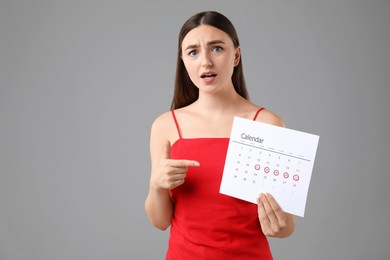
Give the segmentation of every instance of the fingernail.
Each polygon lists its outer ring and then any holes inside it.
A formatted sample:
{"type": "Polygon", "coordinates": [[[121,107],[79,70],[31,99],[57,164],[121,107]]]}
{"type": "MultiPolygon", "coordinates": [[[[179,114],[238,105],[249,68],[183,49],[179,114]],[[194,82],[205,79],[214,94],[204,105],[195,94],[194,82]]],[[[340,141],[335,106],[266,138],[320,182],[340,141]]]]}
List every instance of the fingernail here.
{"type": "Polygon", "coordinates": [[[200,166],[200,163],[199,162],[195,162],[194,165],[195,166],[200,166]]]}

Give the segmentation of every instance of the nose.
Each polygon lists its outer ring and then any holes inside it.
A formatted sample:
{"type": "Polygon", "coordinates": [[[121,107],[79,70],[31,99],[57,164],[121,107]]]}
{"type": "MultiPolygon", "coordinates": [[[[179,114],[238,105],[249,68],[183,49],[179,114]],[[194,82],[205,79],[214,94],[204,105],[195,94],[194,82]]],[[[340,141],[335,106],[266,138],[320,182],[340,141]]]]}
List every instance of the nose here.
{"type": "Polygon", "coordinates": [[[205,51],[204,51],[201,56],[201,63],[202,67],[211,67],[213,65],[212,62],[210,55],[210,53],[209,53],[205,51]]]}

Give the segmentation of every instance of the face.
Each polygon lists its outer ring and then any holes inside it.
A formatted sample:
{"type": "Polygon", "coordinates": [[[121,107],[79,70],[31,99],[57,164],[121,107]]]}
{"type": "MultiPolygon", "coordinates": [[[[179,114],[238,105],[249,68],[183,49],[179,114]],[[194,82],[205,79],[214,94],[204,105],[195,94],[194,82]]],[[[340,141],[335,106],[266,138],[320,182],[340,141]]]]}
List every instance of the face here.
{"type": "Polygon", "coordinates": [[[181,57],[192,82],[201,90],[210,91],[227,86],[233,86],[231,79],[233,72],[235,66],[239,64],[240,58],[240,48],[235,48],[232,40],[228,34],[212,26],[206,25],[201,25],[188,32],[182,42],[181,48],[182,50],[182,57],[181,57]]]}

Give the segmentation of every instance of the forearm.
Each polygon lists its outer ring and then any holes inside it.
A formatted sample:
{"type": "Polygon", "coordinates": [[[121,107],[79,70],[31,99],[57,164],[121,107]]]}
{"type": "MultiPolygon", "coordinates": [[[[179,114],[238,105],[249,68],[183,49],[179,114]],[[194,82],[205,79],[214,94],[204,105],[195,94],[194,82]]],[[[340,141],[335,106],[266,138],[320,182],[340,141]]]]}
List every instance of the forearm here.
{"type": "Polygon", "coordinates": [[[170,226],[172,218],[173,212],[173,207],[169,192],[167,189],[157,189],[151,185],[145,204],[145,209],[151,223],[156,227],[162,230],[166,229],[170,226]]]}

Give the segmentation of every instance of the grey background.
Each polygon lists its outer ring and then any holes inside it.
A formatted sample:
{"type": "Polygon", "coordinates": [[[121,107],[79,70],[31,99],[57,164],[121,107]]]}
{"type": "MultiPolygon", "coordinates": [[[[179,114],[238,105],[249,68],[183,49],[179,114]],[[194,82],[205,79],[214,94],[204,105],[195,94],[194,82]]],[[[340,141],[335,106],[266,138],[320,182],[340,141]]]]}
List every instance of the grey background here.
{"type": "Polygon", "coordinates": [[[317,134],[321,136],[308,198],[305,218],[298,218],[296,232],[288,239],[269,239],[275,259],[390,259],[390,208],[389,204],[390,104],[390,1],[190,1],[14,1],[0,0],[0,260],[163,259],[169,234],[151,227],[144,211],[144,200],[147,194],[150,170],[149,153],[149,132],[151,123],[157,115],[168,110],[172,95],[178,31],[185,20],[198,11],[217,10],[229,17],[235,25],[241,41],[245,74],[252,101],[273,111],[283,118],[288,127],[317,134]]]}

